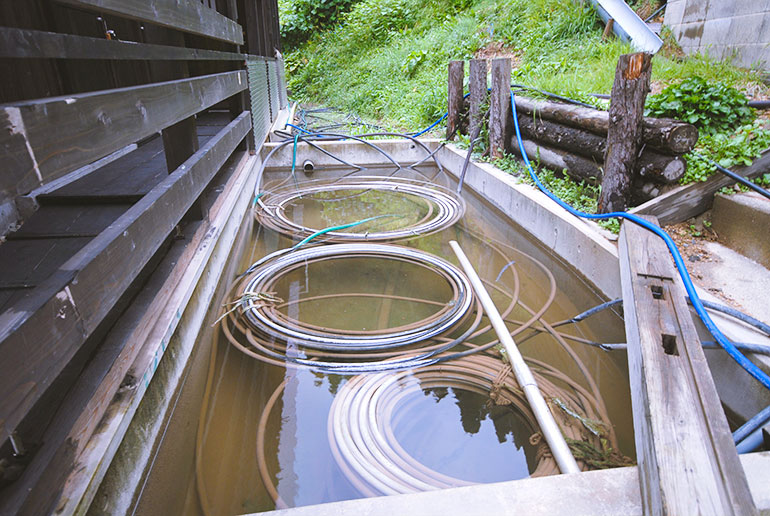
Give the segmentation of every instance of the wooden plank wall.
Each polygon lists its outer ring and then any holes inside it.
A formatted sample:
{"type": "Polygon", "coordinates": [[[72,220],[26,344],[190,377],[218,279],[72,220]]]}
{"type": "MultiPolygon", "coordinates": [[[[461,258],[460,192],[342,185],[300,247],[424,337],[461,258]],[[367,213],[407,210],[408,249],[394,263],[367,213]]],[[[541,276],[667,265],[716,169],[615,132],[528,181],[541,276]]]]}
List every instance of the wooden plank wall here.
{"type": "MultiPolygon", "coordinates": [[[[155,138],[153,145],[162,145],[168,175],[149,187],[141,198],[69,197],[69,202],[87,202],[104,217],[115,217],[104,229],[82,238],[84,242],[35,285],[2,298],[11,300],[0,312],[0,455],[19,465],[17,477],[0,482],[0,513],[35,512],[51,510],[26,499],[29,492],[40,492],[38,483],[46,469],[64,472],[68,466],[64,448],[48,450],[42,439],[59,403],[120,310],[120,305],[164,250],[164,244],[189,217],[207,219],[207,213],[191,209],[226,161],[248,141],[251,149],[264,142],[265,126],[287,102],[278,31],[277,0],[31,0],[23,2],[0,2],[0,182],[0,237],[31,214],[29,207],[56,198],[56,190],[76,180],[98,178],[102,168],[93,164],[108,156],[142,151],[146,140],[155,138]],[[227,119],[216,129],[197,127],[198,119],[213,114],[227,119]],[[10,440],[13,433],[29,452],[23,457],[14,457],[10,440]],[[32,472],[23,465],[44,456],[32,472]],[[251,133],[252,121],[259,120],[259,134],[251,133]],[[120,201],[120,210],[109,206],[120,201]]],[[[124,379],[109,377],[117,383],[104,388],[117,388],[124,379]]]]}

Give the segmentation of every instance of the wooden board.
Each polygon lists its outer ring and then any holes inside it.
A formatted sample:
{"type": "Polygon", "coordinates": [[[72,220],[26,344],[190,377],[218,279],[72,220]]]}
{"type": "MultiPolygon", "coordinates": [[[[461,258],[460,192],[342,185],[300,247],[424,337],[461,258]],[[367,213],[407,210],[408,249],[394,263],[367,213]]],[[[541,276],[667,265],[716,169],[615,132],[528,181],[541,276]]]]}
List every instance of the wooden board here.
{"type": "Polygon", "coordinates": [[[181,60],[243,61],[248,58],[247,54],[155,44],[139,43],[132,41],[110,40],[100,38],[8,27],[0,27],[0,58],[55,59],[91,59],[124,60],[154,60],[158,61],[181,60]]]}
{"type": "Polygon", "coordinates": [[[0,288],[18,288],[25,285],[36,286],[49,277],[63,263],[86,245],[92,239],[88,237],[79,237],[75,238],[57,238],[22,240],[10,240],[0,245],[0,288]]]}
{"type": "Polygon", "coordinates": [[[127,18],[146,22],[239,45],[243,44],[243,35],[241,26],[232,20],[220,14],[215,10],[205,6],[195,0],[56,0],[61,3],[86,10],[122,16],[127,18]]]}
{"type": "Polygon", "coordinates": [[[29,101],[0,106],[0,166],[5,173],[0,183],[0,190],[20,195],[127,145],[133,143],[211,106],[245,89],[247,84],[245,71],[237,71],[140,86],[29,101]]]}
{"type": "MultiPolygon", "coordinates": [[[[210,254],[217,252],[215,244],[227,225],[239,227],[243,211],[236,218],[229,215],[238,211],[232,196],[244,197],[244,190],[253,191],[254,176],[249,174],[248,156],[236,152],[225,166],[225,175],[231,174],[222,193],[210,210],[211,220],[194,223],[185,229],[186,239],[174,243],[169,253],[132,305],[116,324],[83,373],[49,426],[43,439],[46,445],[37,453],[25,472],[21,485],[15,485],[13,494],[0,504],[0,513],[45,513],[51,505],[71,507],[83,503],[82,496],[92,496],[98,485],[92,477],[103,475],[147,386],[144,382],[137,382],[135,388],[122,390],[128,395],[120,395],[119,388],[131,379],[126,376],[140,352],[154,357],[157,349],[168,343],[176,325],[184,322],[176,314],[182,312],[210,254]],[[159,339],[150,339],[157,325],[165,325],[167,329],[159,339]],[[61,486],[70,474],[69,488],[61,492],[50,487],[61,486]],[[93,441],[89,440],[100,423],[102,427],[93,441]],[[96,459],[98,465],[84,464],[96,459]],[[102,417],[107,412],[107,423],[102,417]],[[115,406],[125,407],[125,412],[115,406]]],[[[135,381],[144,374],[136,371],[135,381]]]]}
{"type": "Polygon", "coordinates": [[[38,201],[42,204],[49,204],[98,202],[104,199],[137,199],[149,192],[168,175],[162,141],[159,136],[155,136],[135,150],[89,174],[52,192],[38,196],[38,201]]]}
{"type": "MultiPolygon", "coordinates": [[[[132,204],[109,204],[105,205],[66,206],[43,206],[27,220],[19,231],[6,235],[9,241],[21,239],[35,239],[57,237],[89,236],[95,237],[130,208],[132,204]]],[[[0,244],[0,255],[4,247],[0,244]]]]}
{"type": "Polygon", "coordinates": [[[0,442],[5,441],[86,340],[96,329],[114,304],[152,256],[248,132],[251,126],[248,112],[244,112],[121,217],[55,272],[45,284],[32,292],[12,309],[0,314],[0,356],[5,357],[0,367],[0,390],[4,395],[0,402],[0,442]],[[57,342],[56,348],[49,347],[51,342],[57,342]]]}
{"type": "MultiPolygon", "coordinates": [[[[685,221],[702,213],[711,208],[714,196],[721,188],[733,185],[736,181],[718,172],[704,182],[699,182],[680,187],[655,198],[631,210],[632,213],[655,216],[663,226],[685,221]]],[[[766,151],[763,155],[755,160],[750,166],[734,170],[738,174],[747,178],[757,177],[762,174],[770,172],[770,151],[766,151]]]]}
{"type": "Polygon", "coordinates": [[[620,233],[619,250],[636,446],[643,508],[646,515],[750,515],[757,514],[701,345],[684,296],[684,288],[676,273],[665,243],[652,233],[631,222],[624,222],[620,233]]]}

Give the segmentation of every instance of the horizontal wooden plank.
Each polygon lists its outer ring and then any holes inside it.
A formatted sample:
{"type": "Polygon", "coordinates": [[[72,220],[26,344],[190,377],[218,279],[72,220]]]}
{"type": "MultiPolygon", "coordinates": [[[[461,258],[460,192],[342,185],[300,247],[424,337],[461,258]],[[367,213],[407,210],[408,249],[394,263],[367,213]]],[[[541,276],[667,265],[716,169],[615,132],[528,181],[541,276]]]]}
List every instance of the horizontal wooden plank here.
{"type": "Polygon", "coordinates": [[[7,27],[0,27],[0,57],[9,58],[93,59],[122,60],[197,60],[242,61],[247,60],[248,54],[154,44],[146,44],[129,41],[115,40],[7,27]]]}
{"type": "Polygon", "coordinates": [[[0,191],[13,195],[24,194],[63,175],[203,110],[247,88],[246,72],[234,71],[161,83],[28,101],[12,104],[0,105],[0,167],[3,171],[0,181],[0,191]]]}
{"type": "Polygon", "coordinates": [[[43,394],[145,265],[250,129],[251,125],[248,112],[244,112],[116,221],[69,260],[40,288],[32,292],[12,309],[0,314],[0,355],[3,359],[0,369],[0,392],[4,393],[0,403],[0,442],[4,442],[33,405],[43,394]]]}
{"type": "Polygon", "coordinates": [[[624,221],[620,232],[619,249],[632,401],[632,405],[642,504],[645,515],[755,515],[756,511],[704,353],[685,298],[684,288],[675,271],[665,243],[650,232],[635,224],[624,221]]]}
{"type": "Polygon", "coordinates": [[[138,20],[239,45],[243,44],[243,30],[239,24],[195,0],[57,0],[58,2],[75,7],[102,13],[113,14],[131,19],[138,20]]]}
{"type": "MultiPolygon", "coordinates": [[[[7,240],[47,238],[54,237],[71,237],[75,235],[89,235],[93,237],[97,235],[129,209],[131,204],[106,204],[108,205],[41,206],[24,224],[19,231],[7,235],[7,240]]],[[[0,254],[4,248],[0,246],[0,254]]]]}
{"type": "MultiPolygon", "coordinates": [[[[184,228],[185,239],[175,242],[146,285],[112,329],[70,391],[42,439],[44,443],[25,470],[24,477],[12,486],[13,492],[0,503],[0,513],[21,514],[38,514],[50,512],[50,507],[57,507],[59,514],[70,514],[68,507],[89,503],[82,498],[93,495],[147,386],[139,381],[127,397],[117,393],[138,356],[144,354],[152,356],[168,342],[178,324],[184,324],[185,315],[180,319],[175,314],[184,311],[202,275],[209,282],[217,283],[219,267],[205,264],[216,255],[232,256],[231,245],[233,234],[240,226],[249,202],[248,192],[253,192],[255,179],[252,173],[253,157],[237,150],[224,166],[220,175],[229,178],[224,183],[223,190],[209,211],[210,220],[192,223],[184,228]],[[163,337],[153,337],[158,325],[164,328],[163,337]],[[203,267],[212,267],[214,274],[204,275],[203,267]],[[66,489],[58,490],[51,487],[64,485],[67,475],[66,489]],[[93,439],[93,430],[98,427],[98,435],[93,439]]],[[[210,301],[198,299],[202,309],[206,309],[210,301]]],[[[141,378],[143,373],[136,371],[135,378],[141,378]]]]}
{"type": "MultiPolygon", "coordinates": [[[[631,210],[632,213],[655,216],[663,226],[682,222],[700,214],[711,208],[715,194],[722,188],[733,185],[736,181],[718,172],[705,181],[693,183],[674,189],[643,204],[631,210]]],[[[748,179],[770,172],[770,149],[748,166],[734,170],[738,174],[748,179]]]]}

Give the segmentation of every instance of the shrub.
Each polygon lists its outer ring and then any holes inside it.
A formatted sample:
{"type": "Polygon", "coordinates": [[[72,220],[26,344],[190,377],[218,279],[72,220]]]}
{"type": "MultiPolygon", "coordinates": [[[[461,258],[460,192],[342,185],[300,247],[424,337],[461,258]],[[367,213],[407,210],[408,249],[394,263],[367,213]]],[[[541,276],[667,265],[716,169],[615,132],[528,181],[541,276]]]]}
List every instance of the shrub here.
{"type": "Polygon", "coordinates": [[[754,118],[754,111],[747,106],[747,101],[743,94],[734,88],[719,82],[710,83],[699,77],[692,77],[665,88],[661,93],[648,97],[647,108],[650,115],[654,116],[675,118],[693,124],[707,134],[713,134],[731,131],[743,124],[751,122],[754,118]]]}

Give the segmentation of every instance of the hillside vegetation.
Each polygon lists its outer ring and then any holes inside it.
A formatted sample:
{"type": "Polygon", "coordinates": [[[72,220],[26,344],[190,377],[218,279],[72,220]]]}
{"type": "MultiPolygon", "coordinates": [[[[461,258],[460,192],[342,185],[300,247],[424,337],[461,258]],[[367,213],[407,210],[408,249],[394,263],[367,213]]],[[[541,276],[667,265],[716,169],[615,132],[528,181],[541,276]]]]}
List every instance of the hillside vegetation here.
{"type": "MultiPolygon", "coordinates": [[[[614,37],[602,40],[603,25],[588,1],[566,0],[280,0],[281,19],[290,94],[295,101],[333,106],[354,113],[391,128],[408,132],[423,128],[446,112],[446,73],[448,60],[506,56],[512,57],[514,82],[602,106],[590,93],[610,94],[618,56],[634,50],[614,37]]],[[[754,122],[755,113],[747,108],[729,124],[713,124],[714,117],[724,117],[727,110],[735,109],[736,88],[746,95],[769,94],[758,73],[702,56],[684,57],[664,28],[665,47],[653,59],[652,89],[654,94],[673,84],[657,101],[651,96],[654,114],[698,121],[704,137],[697,150],[725,166],[747,163],[770,143],[770,133],[764,129],[764,121],[754,122]],[[691,77],[702,79],[693,93],[691,83],[677,84],[691,77]]],[[[687,181],[706,179],[713,168],[693,157],[687,181]]],[[[652,0],[636,0],[631,6],[651,11],[659,2],[652,0]]]]}

